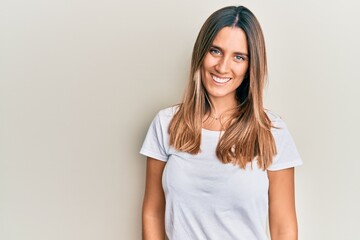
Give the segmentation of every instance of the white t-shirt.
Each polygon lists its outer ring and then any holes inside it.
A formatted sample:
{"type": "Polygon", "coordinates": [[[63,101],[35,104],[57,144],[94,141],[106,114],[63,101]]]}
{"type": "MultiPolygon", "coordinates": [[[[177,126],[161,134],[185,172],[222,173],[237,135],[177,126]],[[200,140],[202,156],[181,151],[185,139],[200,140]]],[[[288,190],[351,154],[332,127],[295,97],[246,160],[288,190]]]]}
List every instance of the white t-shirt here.
{"type": "MultiPolygon", "coordinates": [[[[168,126],[177,108],[171,107],[160,111],[152,122],[140,152],[142,154],[166,162],[162,178],[162,184],[166,198],[165,225],[167,237],[172,240],[269,240],[267,232],[268,202],[268,179],[267,172],[259,169],[255,160],[244,169],[234,164],[223,164],[216,156],[216,149],[220,132],[202,129],[201,153],[194,155],[178,151],[169,146],[168,126]]],[[[277,154],[268,170],[274,171],[301,165],[302,161],[283,120],[272,112],[266,111],[274,126],[280,129],[273,128],[272,133],[274,137],[277,149],[277,154]]]]}

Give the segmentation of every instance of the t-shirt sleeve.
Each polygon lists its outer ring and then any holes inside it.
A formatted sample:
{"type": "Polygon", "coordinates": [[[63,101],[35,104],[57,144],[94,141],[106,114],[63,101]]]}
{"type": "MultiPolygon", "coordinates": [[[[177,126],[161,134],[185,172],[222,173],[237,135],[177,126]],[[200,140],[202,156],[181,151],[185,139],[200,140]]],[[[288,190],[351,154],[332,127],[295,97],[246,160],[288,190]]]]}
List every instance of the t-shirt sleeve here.
{"type": "Polygon", "coordinates": [[[168,148],[167,124],[165,124],[162,120],[161,115],[159,112],[153,120],[149,128],[141,149],[140,152],[143,155],[159,160],[167,162],[168,158],[168,148]]]}
{"type": "Polygon", "coordinates": [[[273,125],[277,128],[272,128],[272,131],[276,146],[277,153],[274,157],[272,164],[268,168],[268,170],[273,171],[294,167],[301,165],[303,163],[292,137],[289,132],[285,123],[279,116],[273,121],[273,125]]]}

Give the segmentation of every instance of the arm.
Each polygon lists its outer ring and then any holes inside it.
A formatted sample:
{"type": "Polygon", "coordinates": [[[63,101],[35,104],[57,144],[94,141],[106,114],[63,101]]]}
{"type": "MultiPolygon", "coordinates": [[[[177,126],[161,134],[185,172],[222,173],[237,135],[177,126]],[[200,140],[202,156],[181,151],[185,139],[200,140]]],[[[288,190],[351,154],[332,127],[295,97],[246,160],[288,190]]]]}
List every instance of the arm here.
{"type": "Polygon", "coordinates": [[[272,171],[268,171],[269,183],[269,220],[271,239],[274,240],[298,240],[298,234],[296,214],[295,205],[294,182],[294,168],[289,168],[284,170],[272,171]]]}
{"type": "Polygon", "coordinates": [[[162,174],[166,163],[149,157],[147,159],[146,178],[146,182],[142,213],[142,234],[143,240],[165,240],[165,223],[164,219],[165,211],[165,199],[163,190],[162,185],[162,174]]]}

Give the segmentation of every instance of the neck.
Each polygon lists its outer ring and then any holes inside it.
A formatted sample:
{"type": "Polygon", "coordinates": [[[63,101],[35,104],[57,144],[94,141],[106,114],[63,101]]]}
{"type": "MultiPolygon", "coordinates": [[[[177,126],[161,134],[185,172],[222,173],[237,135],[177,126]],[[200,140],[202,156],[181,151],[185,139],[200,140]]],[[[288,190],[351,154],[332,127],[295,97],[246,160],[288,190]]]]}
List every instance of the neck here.
{"type": "Polygon", "coordinates": [[[210,97],[211,105],[211,113],[217,117],[225,113],[225,112],[233,109],[236,108],[237,104],[237,102],[235,98],[231,98],[225,99],[223,97],[221,98],[216,98],[212,97],[211,99],[210,97]]]}

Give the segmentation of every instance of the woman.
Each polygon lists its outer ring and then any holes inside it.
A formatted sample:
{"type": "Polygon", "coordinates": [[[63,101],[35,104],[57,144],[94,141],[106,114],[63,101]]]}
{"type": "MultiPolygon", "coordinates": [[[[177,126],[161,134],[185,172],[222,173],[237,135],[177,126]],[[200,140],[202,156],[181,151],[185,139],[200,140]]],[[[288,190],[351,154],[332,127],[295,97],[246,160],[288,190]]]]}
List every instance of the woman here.
{"type": "Polygon", "coordinates": [[[166,236],[171,240],[226,239],[262,240],[268,238],[267,220],[269,220],[271,240],[290,240],[297,239],[297,225],[294,196],[294,167],[303,164],[286,126],[280,117],[268,110],[264,110],[262,94],[267,71],[265,46],[261,28],[256,18],[246,7],[224,7],[213,13],[202,26],[193,50],[190,78],[182,104],[161,110],[152,122],[140,153],[147,156],[147,167],[146,186],[143,207],[143,240],[163,240],[166,236]]]}

